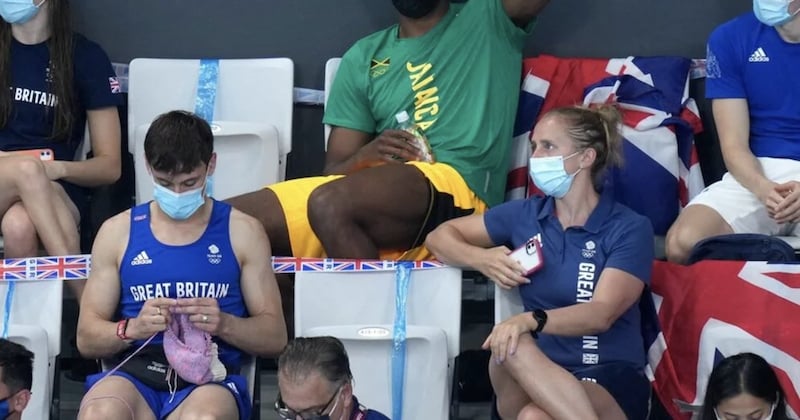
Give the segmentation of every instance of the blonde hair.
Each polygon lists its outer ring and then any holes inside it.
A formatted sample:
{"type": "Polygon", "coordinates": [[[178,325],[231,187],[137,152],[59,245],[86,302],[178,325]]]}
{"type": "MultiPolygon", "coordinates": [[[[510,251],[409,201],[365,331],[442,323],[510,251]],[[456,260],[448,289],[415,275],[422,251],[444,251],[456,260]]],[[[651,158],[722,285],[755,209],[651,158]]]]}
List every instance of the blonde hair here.
{"type": "Polygon", "coordinates": [[[579,150],[591,148],[596,151],[596,158],[591,168],[591,174],[593,182],[596,188],[602,183],[605,170],[609,167],[621,167],[623,162],[622,147],[622,139],[620,131],[621,121],[621,114],[614,105],[605,104],[598,107],[592,108],[584,106],[574,106],[557,108],[550,111],[543,117],[557,116],[565,123],[567,132],[579,150]]]}

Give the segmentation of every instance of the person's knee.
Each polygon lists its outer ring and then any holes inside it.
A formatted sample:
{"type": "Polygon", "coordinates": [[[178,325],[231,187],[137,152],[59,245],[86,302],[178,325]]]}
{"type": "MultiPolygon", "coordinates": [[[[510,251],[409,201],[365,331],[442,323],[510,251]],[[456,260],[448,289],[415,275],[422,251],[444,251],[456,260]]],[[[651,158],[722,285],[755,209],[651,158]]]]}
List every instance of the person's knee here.
{"type": "Polygon", "coordinates": [[[99,398],[97,399],[91,399],[83,403],[78,414],[78,420],[114,420],[131,418],[131,411],[126,407],[122,401],[112,398],[99,398]]]}
{"type": "Polygon", "coordinates": [[[13,172],[18,182],[18,186],[24,185],[34,187],[32,186],[44,187],[49,185],[49,179],[41,162],[34,159],[19,159],[14,162],[15,167],[13,172]]]}
{"type": "Polygon", "coordinates": [[[320,186],[313,190],[309,196],[308,201],[308,217],[312,227],[316,227],[338,222],[349,215],[348,192],[336,182],[332,182],[320,186]]]}
{"type": "Polygon", "coordinates": [[[3,215],[0,227],[7,248],[20,249],[38,249],[38,239],[36,230],[25,208],[18,205],[13,206],[3,215]]]}
{"type": "Polygon", "coordinates": [[[671,227],[667,234],[665,244],[665,250],[666,256],[669,261],[682,264],[686,262],[693,247],[700,239],[695,231],[687,223],[683,223],[679,221],[671,227]]]}

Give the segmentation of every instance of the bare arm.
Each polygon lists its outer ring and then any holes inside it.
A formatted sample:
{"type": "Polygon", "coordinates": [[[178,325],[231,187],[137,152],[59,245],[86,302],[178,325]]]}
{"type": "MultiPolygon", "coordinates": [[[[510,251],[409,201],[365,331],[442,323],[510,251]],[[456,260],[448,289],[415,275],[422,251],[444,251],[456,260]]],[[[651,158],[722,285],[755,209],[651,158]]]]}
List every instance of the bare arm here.
{"type": "Polygon", "coordinates": [[[364,164],[356,153],[372,139],[372,135],[360,131],[334,126],[331,131],[326,154],[324,173],[325,175],[338,174],[348,174],[363,168],[364,164]]]}
{"type": "Polygon", "coordinates": [[[502,0],[507,14],[516,25],[521,26],[527,25],[547,4],[550,0],[502,0]]]}
{"type": "Polygon", "coordinates": [[[749,111],[746,99],[737,98],[733,99],[713,99],[712,106],[714,120],[718,131],[721,150],[727,169],[737,181],[754,194],[764,203],[774,189],[775,184],[765,177],[760,164],[749,148],[750,127],[749,122],[749,111]]]}
{"type": "MultiPolygon", "coordinates": [[[[631,274],[615,268],[608,268],[603,270],[591,301],[546,311],[548,320],[542,332],[549,334],[563,336],[583,336],[600,334],[608,330],[621,315],[631,307],[642,294],[644,283],[631,274]]],[[[491,348],[493,355],[501,361],[505,359],[506,355],[515,354],[520,336],[536,329],[539,325],[530,312],[524,312],[510,318],[495,326],[491,333],[482,346],[485,349],[491,348]]]]}
{"type": "Polygon", "coordinates": [[[100,109],[87,111],[90,138],[92,145],[93,158],[83,161],[56,161],[51,163],[56,165],[56,177],[82,186],[91,187],[111,184],[119,178],[121,173],[120,148],[121,139],[119,115],[116,107],[109,107],[100,109]]]}
{"type": "Polygon", "coordinates": [[[118,353],[128,347],[129,343],[118,338],[116,334],[116,325],[112,320],[120,299],[119,261],[129,234],[129,212],[124,212],[106,221],[98,232],[92,251],[92,268],[81,299],[77,333],[77,345],[81,355],[87,358],[104,358],[118,353]]]}
{"type": "Polygon", "coordinates": [[[425,245],[435,255],[437,259],[449,265],[460,267],[473,267],[485,275],[501,287],[507,289],[530,282],[523,274],[525,270],[517,261],[508,256],[512,252],[506,246],[495,246],[487,230],[483,215],[471,215],[464,217],[453,219],[439,226],[427,236],[425,245]]]}
{"type": "Polygon", "coordinates": [[[375,137],[368,133],[342,127],[334,127],[331,132],[326,158],[326,163],[324,173],[328,175],[335,174],[349,174],[365,168],[385,164],[396,164],[406,161],[420,159],[420,152],[414,145],[414,138],[409,133],[399,130],[387,130],[375,137]]]}
{"type": "Polygon", "coordinates": [[[449,265],[460,267],[472,267],[482,256],[486,249],[494,246],[484,223],[483,215],[471,215],[465,217],[453,219],[440,225],[427,236],[425,246],[435,255],[437,259],[449,265]]]}
{"type": "Polygon", "coordinates": [[[234,210],[231,216],[231,237],[234,242],[234,250],[241,265],[241,288],[247,310],[250,316],[246,318],[241,318],[228,314],[221,314],[222,319],[219,337],[233,346],[247,353],[263,357],[272,357],[280,353],[287,343],[287,332],[281,304],[280,294],[272,267],[269,241],[260,223],[251,217],[234,210]]]}
{"type": "MultiPolygon", "coordinates": [[[[576,304],[547,311],[548,315],[548,321],[543,331],[549,334],[564,336],[580,336],[600,334],[608,330],[620,316],[632,306],[640,297],[644,288],[644,283],[634,276],[624,271],[613,268],[608,268],[603,270],[597,284],[595,292],[590,302],[576,304]]],[[[531,330],[536,329],[536,322],[528,312],[528,318],[532,321],[531,330]]]]}

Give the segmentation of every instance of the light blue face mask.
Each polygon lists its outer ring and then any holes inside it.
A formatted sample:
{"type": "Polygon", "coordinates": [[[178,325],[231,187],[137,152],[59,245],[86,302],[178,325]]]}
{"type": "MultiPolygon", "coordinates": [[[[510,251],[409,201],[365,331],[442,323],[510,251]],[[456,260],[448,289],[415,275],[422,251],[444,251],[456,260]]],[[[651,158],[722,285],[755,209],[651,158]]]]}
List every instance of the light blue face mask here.
{"type": "Polygon", "coordinates": [[[754,12],[758,20],[768,26],[779,26],[789,21],[797,14],[800,9],[791,15],[788,10],[790,5],[794,0],[789,1],[785,0],[753,0],[753,6],[754,12]]]}
{"type": "Polygon", "coordinates": [[[31,20],[37,13],[40,6],[47,0],[41,0],[38,4],[34,4],[34,0],[0,0],[0,16],[7,22],[11,24],[23,24],[31,20]]]}
{"type": "Polygon", "coordinates": [[[214,184],[213,177],[214,176],[210,175],[206,177],[205,191],[205,195],[210,198],[213,198],[213,190],[214,184]]]}
{"type": "Polygon", "coordinates": [[[207,176],[205,185],[198,188],[180,193],[177,193],[161,185],[154,181],[154,192],[153,197],[161,210],[169,217],[176,220],[185,220],[192,216],[205,202],[205,191],[209,181],[207,176]]]}
{"type": "Polygon", "coordinates": [[[529,161],[529,172],[532,179],[537,188],[542,191],[545,195],[557,198],[561,198],[566,195],[570,188],[575,175],[580,172],[582,168],[572,174],[567,173],[564,166],[564,161],[580,153],[576,152],[566,157],[561,156],[543,157],[531,157],[529,161]]]}

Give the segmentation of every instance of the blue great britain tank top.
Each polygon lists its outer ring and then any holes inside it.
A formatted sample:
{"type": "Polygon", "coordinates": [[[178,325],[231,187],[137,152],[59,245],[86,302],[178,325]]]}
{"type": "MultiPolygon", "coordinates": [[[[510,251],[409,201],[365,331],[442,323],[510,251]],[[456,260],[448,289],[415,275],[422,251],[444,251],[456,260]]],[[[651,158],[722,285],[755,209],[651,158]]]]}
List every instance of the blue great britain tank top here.
{"type": "MultiPolygon", "coordinates": [[[[247,313],[240,286],[240,268],[230,241],[230,205],[212,199],[213,206],[210,219],[205,231],[198,240],[190,244],[178,246],[163,244],[154,237],[150,224],[150,202],[139,205],[131,209],[130,238],[120,266],[121,299],[118,309],[119,319],[137,317],[145,300],[162,297],[177,298],[209,297],[217,299],[221,311],[240,317],[246,317],[247,313]]],[[[220,360],[232,373],[238,371],[242,352],[215,337],[214,341],[218,344],[220,360]]],[[[158,334],[150,344],[160,345],[163,341],[163,334],[158,334]]],[[[133,343],[135,349],[142,341],[133,343]]]]}

